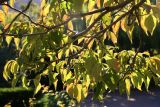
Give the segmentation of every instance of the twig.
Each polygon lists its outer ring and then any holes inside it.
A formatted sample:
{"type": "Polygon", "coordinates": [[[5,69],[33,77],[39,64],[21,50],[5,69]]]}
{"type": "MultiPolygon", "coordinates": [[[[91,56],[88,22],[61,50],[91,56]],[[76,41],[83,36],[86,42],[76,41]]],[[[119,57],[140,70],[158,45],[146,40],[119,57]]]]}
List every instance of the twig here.
{"type": "Polygon", "coordinates": [[[25,11],[21,11],[13,7],[8,4],[2,4],[8,6],[9,8],[22,14],[27,17],[29,21],[37,26],[41,26],[42,27],[48,29],[48,26],[46,26],[42,24],[34,22],[30,17],[29,15],[28,17],[28,15],[23,12],[25,11]]]}
{"type": "Polygon", "coordinates": [[[30,0],[27,5],[25,9],[21,12],[15,16],[15,17],[11,22],[7,28],[8,29],[3,29],[5,30],[1,33],[3,34],[0,34],[1,35],[5,35],[5,33],[9,30],[12,25],[23,12],[27,11],[31,4],[32,0],[30,0]]]}

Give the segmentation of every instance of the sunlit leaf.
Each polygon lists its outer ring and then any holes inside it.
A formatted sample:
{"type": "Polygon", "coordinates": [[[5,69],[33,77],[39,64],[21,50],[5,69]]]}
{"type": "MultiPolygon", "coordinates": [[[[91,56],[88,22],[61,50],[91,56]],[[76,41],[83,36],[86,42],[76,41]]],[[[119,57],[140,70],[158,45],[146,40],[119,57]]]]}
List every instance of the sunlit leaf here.
{"type": "Polygon", "coordinates": [[[109,32],[109,35],[113,43],[113,44],[117,44],[117,39],[116,35],[112,32],[109,32]]]}
{"type": "Polygon", "coordinates": [[[17,50],[19,49],[20,39],[21,38],[14,38],[14,40],[17,50]]]}
{"type": "Polygon", "coordinates": [[[134,87],[135,87],[139,90],[141,91],[142,84],[144,80],[143,79],[140,73],[136,72],[133,72],[131,75],[131,81],[134,87]]]}
{"type": "Polygon", "coordinates": [[[154,30],[155,30],[157,23],[156,17],[152,15],[149,15],[145,20],[145,25],[147,29],[151,34],[152,35],[154,30]]]}
{"type": "MultiPolygon", "coordinates": [[[[2,6],[4,12],[7,14],[9,9],[9,7],[5,5],[2,6]]],[[[6,2],[5,4],[7,4],[6,2]]]]}
{"type": "Polygon", "coordinates": [[[9,46],[13,38],[12,36],[6,36],[6,41],[8,45],[9,46]]]}
{"type": "Polygon", "coordinates": [[[41,76],[42,75],[40,75],[36,76],[36,78],[34,80],[34,84],[36,88],[34,92],[36,94],[40,91],[41,87],[42,87],[40,82],[41,76]]]}
{"type": "Polygon", "coordinates": [[[13,8],[15,1],[15,0],[10,0],[10,4],[13,8]]]}
{"type": "Polygon", "coordinates": [[[5,23],[5,15],[3,11],[1,9],[0,11],[0,23],[1,21],[4,25],[5,23]]]}
{"type": "Polygon", "coordinates": [[[82,99],[82,84],[77,84],[75,87],[75,97],[79,103],[82,99]]]}
{"type": "Polygon", "coordinates": [[[131,86],[130,79],[126,78],[128,79],[125,79],[126,87],[126,92],[129,97],[130,95],[130,90],[131,86]]]}

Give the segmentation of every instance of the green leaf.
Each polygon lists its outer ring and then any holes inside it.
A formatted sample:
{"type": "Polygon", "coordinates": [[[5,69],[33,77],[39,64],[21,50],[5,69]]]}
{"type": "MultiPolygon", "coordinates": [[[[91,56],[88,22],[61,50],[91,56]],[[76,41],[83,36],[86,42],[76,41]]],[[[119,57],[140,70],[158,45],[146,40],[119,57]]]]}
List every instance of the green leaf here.
{"type": "Polygon", "coordinates": [[[52,32],[54,31],[50,32],[50,36],[51,40],[53,40],[57,45],[61,45],[60,44],[63,38],[63,36],[60,32],[56,31],[52,32]]]}
{"type": "Polygon", "coordinates": [[[109,14],[105,14],[102,18],[103,23],[106,25],[110,25],[110,24],[112,20],[112,18],[111,13],[107,13],[109,14]]]}
{"type": "Polygon", "coordinates": [[[127,86],[126,85],[124,81],[119,81],[119,87],[118,85],[120,94],[121,96],[125,91],[127,89],[123,88],[127,86]]]}
{"type": "Polygon", "coordinates": [[[112,69],[118,72],[120,71],[120,62],[116,59],[109,59],[109,60],[105,58],[106,60],[107,65],[112,69]]]}
{"type": "Polygon", "coordinates": [[[85,67],[87,72],[90,76],[91,79],[92,77],[92,81],[97,82],[95,81],[99,81],[99,77],[101,76],[102,67],[100,63],[99,64],[95,57],[91,56],[85,59],[85,67]]]}
{"type": "Polygon", "coordinates": [[[22,86],[26,88],[27,88],[27,78],[24,76],[22,76],[22,86]]]}
{"type": "Polygon", "coordinates": [[[103,76],[103,80],[104,82],[111,91],[115,91],[116,88],[118,83],[119,78],[115,73],[111,73],[111,70],[110,73],[108,73],[103,76]]]}
{"type": "Polygon", "coordinates": [[[156,6],[152,6],[153,14],[157,19],[159,19],[160,22],[160,9],[156,6]]]}
{"type": "Polygon", "coordinates": [[[17,83],[19,78],[15,75],[14,74],[14,78],[12,80],[12,87],[15,87],[17,83]]]}
{"type": "Polygon", "coordinates": [[[34,94],[36,94],[40,91],[41,87],[40,78],[41,80],[41,75],[40,75],[36,76],[36,78],[34,80],[34,84],[36,88],[35,89],[34,94]]]}
{"type": "Polygon", "coordinates": [[[61,68],[62,70],[63,66],[65,63],[66,62],[63,61],[59,62],[56,66],[56,71],[59,73],[61,73],[61,68]]]}
{"type": "Polygon", "coordinates": [[[144,25],[145,23],[145,26],[147,29],[151,34],[152,35],[154,30],[155,30],[157,23],[156,17],[153,15],[148,15],[148,17],[146,17],[145,21],[144,25]]]}
{"type": "Polygon", "coordinates": [[[73,9],[77,12],[81,12],[82,10],[83,5],[84,1],[85,0],[72,0],[73,5],[73,9]]]}
{"type": "Polygon", "coordinates": [[[105,85],[101,82],[98,82],[98,83],[94,89],[94,94],[93,98],[95,99],[99,98],[97,99],[102,100],[103,98],[103,93],[102,95],[104,86],[102,85],[105,85]]]}

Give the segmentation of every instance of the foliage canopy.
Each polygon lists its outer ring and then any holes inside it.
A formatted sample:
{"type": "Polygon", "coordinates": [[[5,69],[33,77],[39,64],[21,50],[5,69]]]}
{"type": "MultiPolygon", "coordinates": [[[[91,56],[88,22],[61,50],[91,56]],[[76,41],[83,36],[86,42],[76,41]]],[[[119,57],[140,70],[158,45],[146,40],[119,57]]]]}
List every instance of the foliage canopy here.
{"type": "Polygon", "coordinates": [[[131,88],[131,85],[141,91],[142,84],[144,83],[147,91],[152,77],[157,84],[160,74],[160,60],[159,56],[150,55],[149,51],[141,51],[140,52],[143,40],[142,35],[152,36],[156,27],[159,23],[160,19],[160,10],[157,6],[152,4],[149,0],[42,0],[38,10],[33,14],[38,17],[31,17],[32,10],[35,9],[31,6],[32,0],[27,3],[23,10],[14,9],[14,0],[9,1],[0,3],[2,6],[2,10],[0,10],[0,23],[1,21],[0,34],[1,46],[14,44],[17,50],[17,58],[9,61],[5,64],[3,75],[6,80],[11,81],[12,86],[35,87],[35,94],[41,90],[43,86],[41,82],[42,76],[47,76],[49,79],[49,86],[55,86],[53,90],[57,90],[59,81],[61,81],[63,85],[63,90],[66,90],[71,97],[75,98],[79,102],[87,96],[90,89],[95,90],[94,98],[102,99],[104,91],[109,90],[113,91],[118,88],[121,94],[122,93],[126,92],[129,97],[131,88]],[[140,43],[138,47],[131,50],[119,50],[117,37],[118,39],[120,29],[126,33],[131,43],[133,36],[135,30],[139,33],[140,43]],[[112,40],[112,45],[106,45],[105,40],[112,40]]]}

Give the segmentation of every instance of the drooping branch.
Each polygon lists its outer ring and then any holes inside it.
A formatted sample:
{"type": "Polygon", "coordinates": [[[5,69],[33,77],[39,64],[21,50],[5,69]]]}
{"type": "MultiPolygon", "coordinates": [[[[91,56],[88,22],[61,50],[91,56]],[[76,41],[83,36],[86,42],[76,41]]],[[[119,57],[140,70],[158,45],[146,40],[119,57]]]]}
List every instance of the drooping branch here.
{"type": "MultiPolygon", "coordinates": [[[[95,38],[102,36],[101,34],[107,31],[108,30],[115,24],[123,18],[129,14],[134,11],[139,7],[146,1],[144,0],[141,1],[141,2],[134,6],[127,12],[120,17],[109,26],[106,28],[100,31],[93,36],[92,35],[88,42],[84,44],[84,45],[80,50],[73,54],[67,57],[61,59],[57,59],[51,62],[49,63],[51,63],[64,60],[64,59],[69,58],[71,59],[78,55],[85,49],[86,49],[86,48],[91,41],[95,38]]],[[[35,73],[35,76],[41,73],[42,73],[42,71],[46,69],[47,69],[48,66],[47,65],[44,69],[43,67],[43,70],[38,72],[35,73]]],[[[120,81],[123,79],[118,80],[120,81]]]]}
{"type": "MultiPolygon", "coordinates": [[[[5,5],[9,6],[12,9],[20,13],[13,19],[8,28],[4,31],[3,30],[3,35],[5,35],[8,30],[9,30],[11,26],[18,17],[22,14],[28,18],[30,22],[36,25],[37,26],[39,26],[47,29],[47,32],[54,29],[59,28],[59,27],[64,25],[66,24],[74,18],[80,17],[84,17],[88,15],[92,15],[100,12],[104,13],[100,15],[87,29],[79,33],[74,35],[75,36],[79,36],[84,34],[88,32],[101,18],[102,17],[106,14],[110,12],[114,11],[118,9],[120,9],[124,7],[133,1],[135,0],[127,0],[124,2],[115,6],[108,7],[104,7],[100,9],[95,10],[90,12],[84,13],[71,14],[70,17],[71,18],[69,18],[65,21],[59,24],[50,26],[46,26],[35,22],[26,14],[24,12],[28,9],[30,5],[32,0],[28,3],[27,8],[22,11],[20,11],[6,4],[2,4],[5,5]]],[[[32,34],[23,34],[23,36],[35,35],[39,35],[39,33],[36,33],[32,34]]],[[[17,35],[15,34],[6,34],[9,35],[17,35]]]]}

